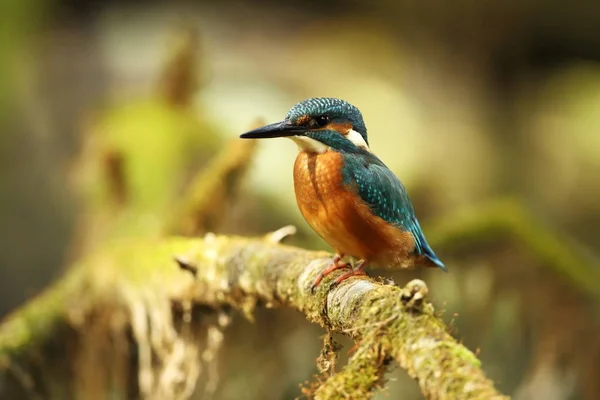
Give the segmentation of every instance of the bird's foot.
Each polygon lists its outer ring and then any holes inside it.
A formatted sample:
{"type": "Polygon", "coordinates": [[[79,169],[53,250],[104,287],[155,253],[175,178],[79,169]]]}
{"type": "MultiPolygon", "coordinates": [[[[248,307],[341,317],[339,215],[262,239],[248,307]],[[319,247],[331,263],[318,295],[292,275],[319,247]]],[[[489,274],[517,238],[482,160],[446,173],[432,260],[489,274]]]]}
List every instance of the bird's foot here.
{"type": "Polygon", "coordinates": [[[343,281],[351,277],[356,276],[362,276],[367,275],[365,271],[364,270],[365,265],[366,267],[366,262],[365,260],[361,260],[352,271],[349,272],[344,274],[339,277],[332,283],[331,287],[333,287],[337,285],[343,281]]]}
{"type": "Polygon", "coordinates": [[[414,279],[407,284],[402,290],[402,301],[408,309],[416,310],[420,308],[423,303],[424,298],[428,295],[428,288],[424,281],[418,279],[414,279]]]}
{"type": "Polygon", "coordinates": [[[337,254],[334,258],[331,264],[325,269],[321,271],[313,283],[311,287],[311,292],[314,292],[315,288],[319,285],[322,279],[334,271],[343,268],[347,268],[350,264],[346,262],[340,262],[344,256],[343,254],[337,254]]]}

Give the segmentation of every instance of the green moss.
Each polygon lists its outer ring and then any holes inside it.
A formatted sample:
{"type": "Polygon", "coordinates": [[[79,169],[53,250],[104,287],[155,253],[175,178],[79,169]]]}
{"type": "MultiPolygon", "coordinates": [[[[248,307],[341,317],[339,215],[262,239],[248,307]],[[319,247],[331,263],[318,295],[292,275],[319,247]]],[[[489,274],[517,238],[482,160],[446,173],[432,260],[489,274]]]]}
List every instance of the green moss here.
{"type": "Polygon", "coordinates": [[[110,309],[129,308],[132,301],[150,307],[154,304],[169,304],[184,301],[211,307],[221,307],[226,304],[249,312],[257,302],[294,308],[303,312],[309,320],[316,322],[330,330],[348,335],[358,343],[359,347],[347,366],[321,383],[317,391],[324,398],[347,396],[351,398],[367,398],[380,384],[388,359],[393,358],[415,378],[426,396],[442,399],[456,398],[456,393],[470,393],[460,398],[501,398],[479,367],[476,357],[449,335],[444,325],[426,306],[407,309],[402,302],[403,289],[377,283],[367,278],[351,279],[329,290],[328,284],[344,271],[336,272],[326,279],[314,294],[310,292],[310,285],[318,273],[331,259],[323,252],[310,252],[261,240],[210,235],[203,239],[176,239],[127,241],[103,249],[70,272],[62,281],[18,312],[0,327],[0,354],[35,352],[33,345],[53,339],[53,324],[66,321],[73,304],[85,315],[99,305],[110,309]],[[195,280],[187,271],[181,270],[173,259],[175,255],[186,259],[198,269],[195,280]]]}
{"type": "Polygon", "coordinates": [[[454,346],[451,351],[456,357],[461,359],[472,364],[473,366],[478,368],[481,367],[481,362],[472,352],[462,345],[454,346]]]}

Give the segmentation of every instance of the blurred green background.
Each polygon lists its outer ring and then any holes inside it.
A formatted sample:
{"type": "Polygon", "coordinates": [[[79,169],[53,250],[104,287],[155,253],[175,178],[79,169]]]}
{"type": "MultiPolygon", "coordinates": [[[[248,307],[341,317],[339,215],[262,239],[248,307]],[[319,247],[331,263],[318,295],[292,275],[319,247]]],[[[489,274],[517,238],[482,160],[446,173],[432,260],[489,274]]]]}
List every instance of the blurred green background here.
{"type": "MultiPolygon", "coordinates": [[[[71,262],[102,242],[127,236],[160,235],[162,222],[193,172],[198,170],[228,141],[248,129],[258,116],[269,122],[281,120],[291,105],[308,97],[330,96],[343,98],[361,109],[369,131],[371,147],[406,184],[425,230],[455,212],[509,196],[517,199],[553,232],[557,232],[575,252],[585,253],[593,268],[599,268],[600,235],[600,3],[581,0],[571,2],[539,1],[438,2],[402,0],[346,1],[147,1],[5,0],[0,5],[0,315],[5,315],[58,277],[71,262]]],[[[420,276],[428,282],[433,299],[469,349],[479,349],[484,368],[501,390],[517,399],[600,399],[600,315],[596,299],[540,262],[534,253],[512,241],[487,241],[436,250],[452,272],[403,272],[392,274],[399,284],[420,276]]],[[[221,354],[221,383],[216,399],[291,399],[299,394],[298,384],[314,374],[322,330],[285,311],[262,310],[253,325],[238,317],[221,354]]],[[[218,232],[257,235],[291,223],[300,228],[292,243],[327,250],[302,219],[294,201],[291,169],[297,149],[290,141],[263,141],[238,198],[215,228],[218,232]]],[[[415,383],[398,370],[390,373],[389,398],[422,399],[415,383]]]]}

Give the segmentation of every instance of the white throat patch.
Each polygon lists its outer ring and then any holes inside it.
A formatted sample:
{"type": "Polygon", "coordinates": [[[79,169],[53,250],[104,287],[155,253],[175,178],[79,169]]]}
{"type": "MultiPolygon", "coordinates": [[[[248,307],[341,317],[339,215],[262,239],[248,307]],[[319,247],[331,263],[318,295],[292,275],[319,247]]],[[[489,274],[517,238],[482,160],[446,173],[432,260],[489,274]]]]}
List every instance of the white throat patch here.
{"type": "MultiPolygon", "coordinates": [[[[291,136],[290,139],[295,142],[301,152],[302,151],[312,152],[321,154],[324,153],[330,149],[330,147],[323,143],[314,139],[310,138],[306,136],[291,136]]],[[[345,137],[355,145],[358,147],[368,151],[370,150],[367,144],[360,133],[351,129],[345,137]]]]}
{"type": "Polygon", "coordinates": [[[329,146],[323,143],[308,137],[304,136],[292,136],[288,137],[295,142],[301,152],[302,151],[312,152],[322,154],[329,150],[329,146]]]}

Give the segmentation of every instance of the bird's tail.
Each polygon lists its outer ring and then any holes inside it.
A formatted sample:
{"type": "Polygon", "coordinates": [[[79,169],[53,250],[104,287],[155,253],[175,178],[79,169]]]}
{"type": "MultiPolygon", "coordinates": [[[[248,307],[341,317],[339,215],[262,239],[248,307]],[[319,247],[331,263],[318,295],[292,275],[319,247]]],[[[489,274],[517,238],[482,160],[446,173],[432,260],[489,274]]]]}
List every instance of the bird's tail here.
{"type": "Polygon", "coordinates": [[[413,235],[415,238],[416,245],[418,253],[429,263],[434,267],[440,267],[443,271],[448,272],[446,267],[431,248],[427,242],[418,221],[415,217],[413,221],[416,229],[413,230],[413,235]]]}
{"type": "Polygon", "coordinates": [[[444,264],[437,256],[428,244],[425,241],[425,245],[422,250],[422,255],[430,262],[436,267],[440,267],[443,271],[448,272],[447,268],[444,264]]]}

